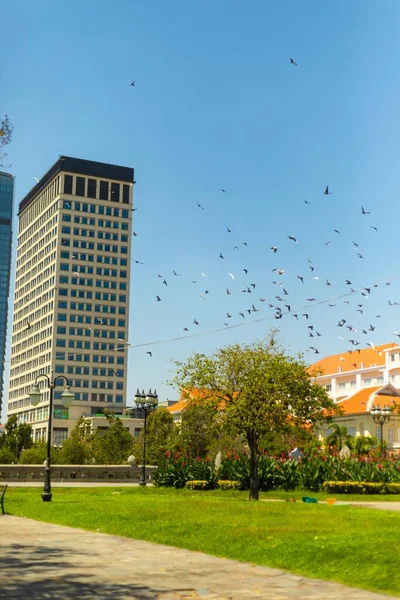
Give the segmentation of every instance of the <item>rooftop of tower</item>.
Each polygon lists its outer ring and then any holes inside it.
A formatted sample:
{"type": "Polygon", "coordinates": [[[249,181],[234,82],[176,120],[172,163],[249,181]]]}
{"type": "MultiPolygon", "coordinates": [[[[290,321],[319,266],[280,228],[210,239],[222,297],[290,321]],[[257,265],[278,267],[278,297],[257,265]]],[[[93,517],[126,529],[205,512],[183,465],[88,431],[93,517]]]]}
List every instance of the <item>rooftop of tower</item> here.
{"type": "Polygon", "coordinates": [[[108,179],[130,183],[134,183],[134,168],[115,165],[83,159],[64,156],[60,155],[59,159],[52,166],[39,181],[22,200],[19,205],[19,213],[26,208],[35,197],[40,193],[54,176],[60,172],[65,172],[108,179]]]}

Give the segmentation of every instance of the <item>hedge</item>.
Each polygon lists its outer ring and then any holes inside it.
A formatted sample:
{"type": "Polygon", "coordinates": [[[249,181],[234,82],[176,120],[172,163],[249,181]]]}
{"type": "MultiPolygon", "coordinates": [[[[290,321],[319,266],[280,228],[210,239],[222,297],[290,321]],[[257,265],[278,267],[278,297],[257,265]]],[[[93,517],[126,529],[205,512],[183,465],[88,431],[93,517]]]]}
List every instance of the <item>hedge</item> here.
{"type": "Polygon", "coordinates": [[[400,483],[367,482],[349,481],[328,481],[323,484],[324,489],[329,493],[344,494],[400,494],[400,483]]]}
{"type": "Polygon", "coordinates": [[[186,482],[185,486],[187,489],[194,490],[204,490],[208,489],[209,485],[209,482],[204,480],[190,480],[186,482]]]}
{"type": "Polygon", "coordinates": [[[218,480],[217,484],[220,489],[225,490],[231,490],[238,489],[239,487],[239,481],[222,480],[218,480]]]}

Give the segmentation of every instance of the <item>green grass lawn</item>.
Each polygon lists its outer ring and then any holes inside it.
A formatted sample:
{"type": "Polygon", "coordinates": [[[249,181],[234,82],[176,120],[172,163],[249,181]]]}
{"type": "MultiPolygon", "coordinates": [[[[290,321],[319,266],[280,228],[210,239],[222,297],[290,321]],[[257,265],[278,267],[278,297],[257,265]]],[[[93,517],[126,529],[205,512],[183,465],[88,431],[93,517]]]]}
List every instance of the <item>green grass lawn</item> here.
{"type": "MultiPolygon", "coordinates": [[[[7,513],[59,524],[176,546],[215,555],[288,570],[307,576],[333,580],[349,585],[400,595],[400,580],[398,568],[400,549],[400,513],[345,506],[278,502],[247,502],[247,493],[222,491],[198,492],[160,488],[103,488],[53,488],[53,502],[43,504],[39,488],[11,488],[7,490],[5,505],[7,513]]],[[[262,498],[275,497],[281,493],[263,494],[262,498]]],[[[288,493],[289,498],[302,494],[288,493]]]]}

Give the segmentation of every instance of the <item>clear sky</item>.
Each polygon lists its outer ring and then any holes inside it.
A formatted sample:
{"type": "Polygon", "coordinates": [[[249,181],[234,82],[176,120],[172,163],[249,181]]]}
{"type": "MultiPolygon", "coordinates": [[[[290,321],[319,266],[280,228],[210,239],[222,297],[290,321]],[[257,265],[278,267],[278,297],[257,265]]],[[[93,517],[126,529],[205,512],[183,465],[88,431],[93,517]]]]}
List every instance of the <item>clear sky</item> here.
{"type": "Polygon", "coordinates": [[[130,342],[133,346],[223,328],[225,323],[243,326],[177,341],[132,348],[129,352],[128,406],[136,387],[157,388],[161,399],[177,397],[178,392],[165,384],[173,373],[172,359],[185,359],[192,351],[209,352],[228,343],[261,340],[271,327],[279,326],[282,342],[293,351],[305,351],[314,345],[321,354],[306,353],[307,361],[351,348],[350,339],[378,344],[398,340],[392,333],[400,328],[399,307],[387,303],[400,301],[400,281],[380,285],[365,297],[359,293],[340,299],[301,310],[311,297],[321,301],[350,291],[345,278],[357,289],[400,275],[398,232],[400,217],[398,178],[400,158],[400,63],[399,30],[400,4],[397,0],[273,1],[203,0],[199,1],[71,0],[65,2],[21,0],[3,5],[0,72],[0,114],[9,113],[16,129],[8,153],[16,183],[17,203],[61,154],[134,167],[136,182],[133,257],[145,265],[132,264],[130,342]],[[289,314],[276,321],[268,304],[289,306],[300,315],[298,321],[289,314]],[[336,327],[340,317],[359,331],[353,332],[336,327]],[[321,337],[308,338],[309,324],[321,333],[321,337]],[[254,304],[260,312],[238,315],[254,304]],[[240,291],[255,282],[252,294],[240,291]],[[351,241],[359,243],[360,259],[351,241]],[[362,216],[361,205],[372,214],[362,216]],[[362,335],[371,324],[377,329],[362,335]],[[327,184],[333,194],[322,194],[327,184]],[[284,268],[283,276],[271,271],[284,268]],[[165,287],[157,272],[168,280],[165,287]]]}

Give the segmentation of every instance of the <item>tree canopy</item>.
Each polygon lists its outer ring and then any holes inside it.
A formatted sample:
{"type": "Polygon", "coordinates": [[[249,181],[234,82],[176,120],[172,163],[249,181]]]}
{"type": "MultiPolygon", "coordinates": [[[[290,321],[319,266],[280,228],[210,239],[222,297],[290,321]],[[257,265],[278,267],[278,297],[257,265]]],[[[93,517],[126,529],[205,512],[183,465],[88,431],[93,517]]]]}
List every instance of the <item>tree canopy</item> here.
{"type": "Polygon", "coordinates": [[[182,389],[199,388],[203,389],[205,400],[223,408],[226,418],[235,428],[238,433],[246,436],[250,452],[251,483],[250,488],[250,499],[258,499],[258,476],[257,467],[260,437],[270,432],[276,433],[284,431],[288,424],[297,427],[312,428],[313,424],[332,417],[336,413],[337,407],[324,388],[312,382],[313,376],[300,356],[294,357],[286,353],[276,339],[276,332],[272,332],[265,341],[242,345],[236,344],[218,350],[211,356],[195,353],[184,362],[175,362],[177,371],[173,382],[182,389]]]}

